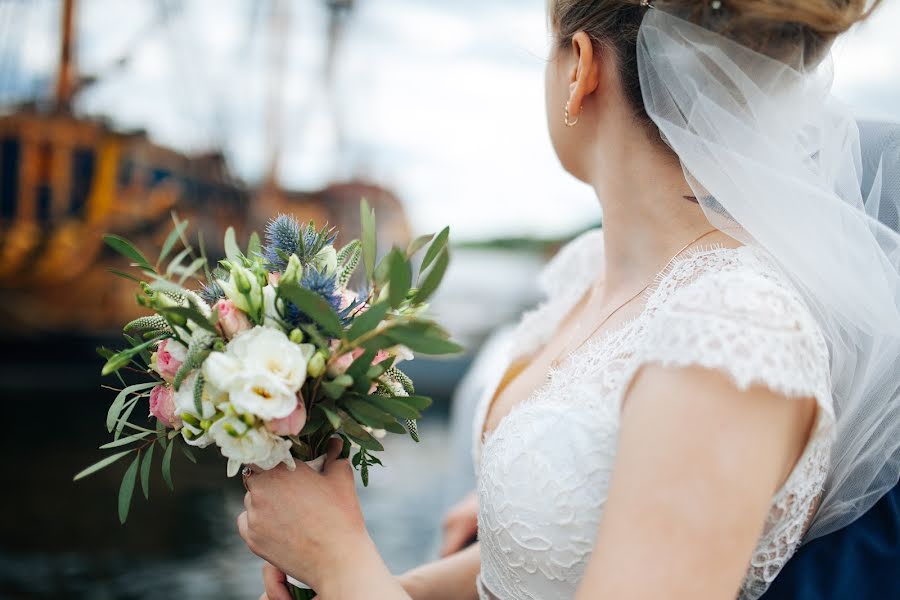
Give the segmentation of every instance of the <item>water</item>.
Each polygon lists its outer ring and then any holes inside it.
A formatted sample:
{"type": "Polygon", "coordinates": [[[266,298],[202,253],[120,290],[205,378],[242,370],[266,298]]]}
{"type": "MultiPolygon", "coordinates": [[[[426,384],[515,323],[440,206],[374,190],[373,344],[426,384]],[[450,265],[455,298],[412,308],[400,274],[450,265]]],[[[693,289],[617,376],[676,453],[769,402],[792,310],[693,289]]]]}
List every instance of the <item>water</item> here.
{"type": "MultiPolygon", "coordinates": [[[[248,551],[236,533],[235,518],[242,510],[243,489],[240,478],[226,479],[224,462],[212,447],[199,453],[197,466],[176,453],[173,464],[176,492],[167,490],[156,468],[151,481],[151,497],[148,503],[137,488],[127,525],[119,525],[116,512],[117,489],[127,462],[118,463],[76,484],[71,481],[73,474],[102,455],[96,448],[110,439],[102,423],[113,392],[98,390],[92,377],[82,374],[96,372],[97,364],[82,345],[67,351],[81,360],[67,361],[51,355],[52,368],[29,369],[30,360],[5,359],[1,372],[4,424],[0,445],[6,464],[0,507],[0,599],[122,599],[147,600],[180,598],[221,600],[257,598],[261,592],[260,573],[261,561],[248,551]]],[[[444,499],[442,481],[450,464],[446,415],[439,404],[421,424],[421,444],[399,437],[386,439],[385,468],[372,470],[370,486],[359,491],[370,532],[393,572],[402,572],[433,556],[444,499]]]]}

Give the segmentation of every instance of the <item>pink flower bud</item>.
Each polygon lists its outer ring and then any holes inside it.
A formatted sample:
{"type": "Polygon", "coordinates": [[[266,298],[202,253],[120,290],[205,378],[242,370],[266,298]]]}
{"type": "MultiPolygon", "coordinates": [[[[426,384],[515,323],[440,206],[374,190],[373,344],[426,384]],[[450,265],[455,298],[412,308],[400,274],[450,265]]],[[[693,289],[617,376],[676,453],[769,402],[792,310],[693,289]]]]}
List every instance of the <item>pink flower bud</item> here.
{"type": "Polygon", "coordinates": [[[180,428],[181,424],[181,420],[175,415],[175,407],[173,391],[171,387],[167,385],[158,385],[151,390],[149,401],[150,414],[156,418],[168,428],[180,428]]]}
{"type": "Polygon", "coordinates": [[[156,353],[156,369],[163,379],[171,383],[186,357],[186,348],[181,344],[172,340],[163,340],[158,346],[156,353]]]}
{"type": "Polygon", "coordinates": [[[237,308],[234,302],[228,299],[220,299],[216,305],[218,312],[218,325],[223,334],[227,339],[231,339],[241,332],[251,329],[252,325],[247,315],[237,308]]]}
{"type": "Polygon", "coordinates": [[[296,409],[286,417],[271,420],[266,422],[268,429],[274,434],[283,436],[299,434],[306,422],[307,416],[305,405],[302,401],[299,401],[296,409]]]}

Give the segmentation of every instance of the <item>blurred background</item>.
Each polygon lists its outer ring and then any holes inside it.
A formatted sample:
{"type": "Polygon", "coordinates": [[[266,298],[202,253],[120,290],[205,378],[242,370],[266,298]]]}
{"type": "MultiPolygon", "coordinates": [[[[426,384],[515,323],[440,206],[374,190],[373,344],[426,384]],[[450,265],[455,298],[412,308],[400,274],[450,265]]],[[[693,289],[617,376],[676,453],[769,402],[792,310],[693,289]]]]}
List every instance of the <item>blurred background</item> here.
{"type": "MultiPolygon", "coordinates": [[[[115,500],[122,466],[114,466],[76,485],[71,475],[101,456],[96,447],[109,440],[102,422],[113,393],[102,389],[95,346],[116,345],[120,326],[138,314],[132,283],[107,273],[126,265],[100,242],[104,232],[126,237],[153,255],[171,226],[171,211],[190,221],[191,236],[203,235],[210,256],[220,257],[223,229],[232,224],[244,238],[280,211],[335,226],[350,240],[359,234],[358,201],[365,196],[376,209],[381,250],[450,224],[454,259],[433,309],[469,352],[450,361],[415,360],[406,370],[435,402],[421,423],[422,443],[389,439],[384,469],[376,470],[362,496],[370,530],[392,569],[400,572],[435,556],[441,513],[473,486],[469,456],[472,385],[458,385],[487,337],[538,300],[534,277],[560,244],[601,221],[593,192],[561,171],[546,134],[542,76],[549,38],[545,26],[545,0],[0,0],[0,393],[5,411],[0,446],[8,462],[0,502],[0,599],[76,598],[257,598],[260,562],[245,549],[233,526],[244,492],[239,480],[226,480],[223,461],[210,449],[196,465],[176,458],[174,494],[154,475],[150,503],[136,497],[127,526],[118,525],[115,500]]],[[[900,1],[888,0],[870,21],[843,38],[836,48],[835,93],[865,116],[900,121],[900,1]]]]}

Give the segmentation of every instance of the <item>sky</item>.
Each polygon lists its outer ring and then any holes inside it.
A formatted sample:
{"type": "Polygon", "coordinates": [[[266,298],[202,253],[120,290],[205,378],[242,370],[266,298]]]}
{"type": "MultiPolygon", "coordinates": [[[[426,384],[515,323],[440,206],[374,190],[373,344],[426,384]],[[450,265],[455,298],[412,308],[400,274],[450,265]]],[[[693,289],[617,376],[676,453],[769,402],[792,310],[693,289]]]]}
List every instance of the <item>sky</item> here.
{"type": "MultiPolygon", "coordinates": [[[[393,189],[405,204],[415,231],[428,231],[450,223],[456,240],[515,235],[549,236],[567,233],[599,220],[599,205],[591,190],[564,173],[553,154],[546,128],[543,86],[544,63],[549,41],[545,20],[545,0],[360,0],[347,22],[338,57],[333,93],[329,95],[322,78],[327,16],[322,0],[288,0],[289,13],[281,17],[287,36],[280,135],[283,153],[278,176],[285,187],[310,190],[347,177],[364,177],[393,189]]],[[[146,129],[154,140],[190,152],[222,147],[234,170],[248,182],[259,180],[267,164],[266,110],[269,0],[80,0],[78,60],[83,73],[100,75],[100,81],[78,97],[78,112],[109,117],[118,127],[146,129]]],[[[871,19],[843,38],[834,50],[836,67],[835,94],[865,115],[900,119],[900,0],[887,0],[871,19]]],[[[0,103],[47,92],[55,70],[60,0],[0,0],[0,103]]]]}

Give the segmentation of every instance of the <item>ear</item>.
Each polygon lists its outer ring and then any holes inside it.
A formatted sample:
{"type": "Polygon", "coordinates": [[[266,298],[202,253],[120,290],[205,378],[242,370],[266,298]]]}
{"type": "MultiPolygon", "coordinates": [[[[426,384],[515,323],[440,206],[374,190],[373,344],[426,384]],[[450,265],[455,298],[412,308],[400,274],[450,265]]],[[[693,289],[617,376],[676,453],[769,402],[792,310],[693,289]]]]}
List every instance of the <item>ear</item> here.
{"type": "Polygon", "coordinates": [[[571,117],[576,118],[580,115],[583,105],[590,95],[598,89],[600,80],[600,62],[594,52],[594,47],[588,34],[583,31],[579,31],[572,38],[572,51],[575,61],[570,74],[568,109],[571,117]]]}

